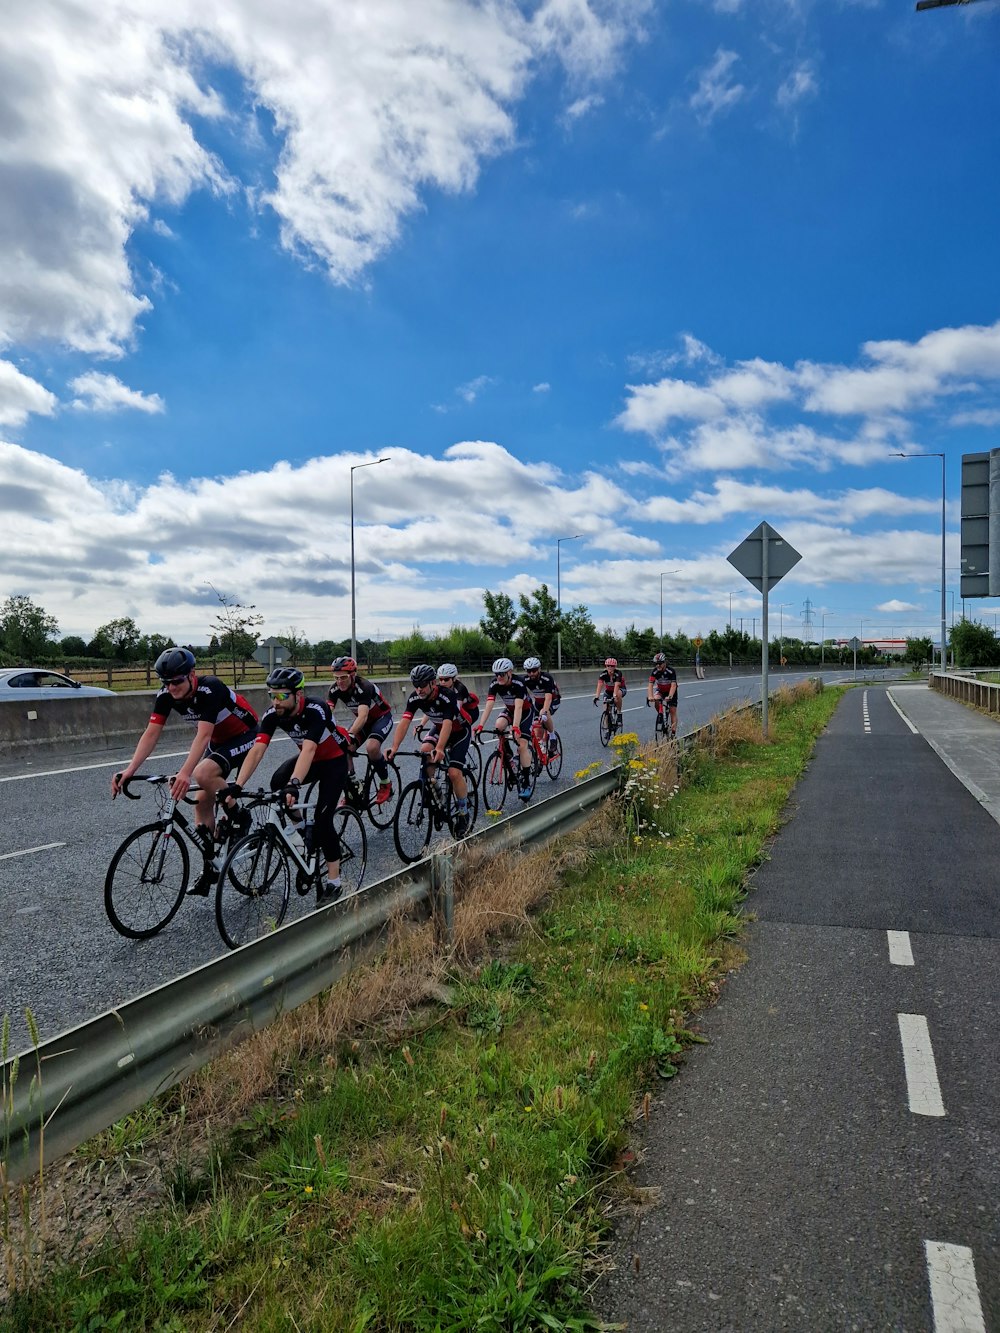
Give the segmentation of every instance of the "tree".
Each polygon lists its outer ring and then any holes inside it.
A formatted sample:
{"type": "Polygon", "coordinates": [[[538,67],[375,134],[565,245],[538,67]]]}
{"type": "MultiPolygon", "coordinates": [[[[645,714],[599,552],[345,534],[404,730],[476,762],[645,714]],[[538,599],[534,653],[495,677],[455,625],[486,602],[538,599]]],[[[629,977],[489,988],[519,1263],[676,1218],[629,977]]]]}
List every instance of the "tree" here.
{"type": "Polygon", "coordinates": [[[518,623],[518,619],[512,599],[505,593],[492,593],[487,590],[482,594],[486,613],[479,622],[483,632],[498,649],[505,649],[510,643],[518,623]]]}
{"type": "Polygon", "coordinates": [[[154,633],[143,636],[139,645],[139,655],[150,661],[155,662],[162,652],[172,645],[172,639],[159,633],[154,633]]]}
{"type": "Polygon", "coordinates": [[[134,620],[129,617],[119,617],[98,628],[91,645],[93,654],[111,660],[126,662],[136,657],[141,640],[141,633],[134,620]]]}
{"type": "Polygon", "coordinates": [[[562,612],[562,642],[564,658],[575,659],[578,663],[599,656],[600,641],[598,632],[586,605],[580,604],[566,612],[562,612]]]}
{"type": "Polygon", "coordinates": [[[309,648],[308,640],[294,626],[290,626],[286,632],[277,636],[279,642],[288,650],[290,663],[298,666],[299,659],[309,648]]]}
{"type": "Polygon", "coordinates": [[[957,665],[967,667],[990,667],[1000,665],[1000,644],[994,631],[986,626],[963,617],[951,630],[950,641],[957,665]]]}
{"type": "Polygon", "coordinates": [[[532,652],[550,663],[555,656],[559,623],[559,614],[556,601],[551,595],[547,585],[543,583],[529,597],[523,594],[519,596],[521,611],[517,623],[523,630],[521,644],[525,652],[532,652]]]}
{"type": "Polygon", "coordinates": [[[928,636],[917,638],[907,638],[904,660],[915,665],[922,665],[933,660],[934,646],[932,638],[928,636]]]}
{"type": "Polygon", "coordinates": [[[210,583],[222,608],[210,627],[220,646],[232,662],[234,687],[238,682],[237,660],[244,661],[256,649],[258,637],[257,631],[263,623],[263,616],[257,613],[253,604],[245,605],[229,595],[221,593],[210,583]]]}
{"type": "Polygon", "coordinates": [[[58,631],[58,624],[55,618],[33,603],[29,597],[22,595],[12,595],[0,605],[0,647],[18,663],[28,664],[45,656],[49,642],[58,631]]]}
{"type": "Polygon", "coordinates": [[[69,635],[62,638],[60,642],[60,649],[65,657],[81,657],[86,655],[87,645],[81,636],[69,635]]]}

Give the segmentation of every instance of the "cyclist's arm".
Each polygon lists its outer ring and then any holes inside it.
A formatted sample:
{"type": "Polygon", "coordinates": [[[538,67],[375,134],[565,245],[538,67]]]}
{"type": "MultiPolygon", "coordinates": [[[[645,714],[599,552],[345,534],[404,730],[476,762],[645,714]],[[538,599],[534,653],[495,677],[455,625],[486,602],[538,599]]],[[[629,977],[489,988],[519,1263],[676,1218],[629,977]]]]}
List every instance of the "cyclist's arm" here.
{"type": "Polygon", "coordinates": [[[132,757],[125,769],[112,775],[111,784],[111,792],[113,800],[118,794],[123,782],[139,770],[147,757],[152,753],[160,738],[163,728],[163,724],[150,722],[140,737],[132,757]]]}
{"type": "Polygon", "coordinates": [[[552,706],[553,696],[551,691],[544,696],[541,712],[548,713],[552,706]]]}
{"type": "Polygon", "coordinates": [[[408,731],[412,717],[404,714],[397,724],[389,744],[383,751],[383,756],[387,761],[392,759],[408,731]]]}
{"type": "Polygon", "coordinates": [[[358,740],[360,733],[368,719],[370,710],[369,706],[365,704],[361,704],[358,708],[357,716],[355,720],[351,725],[348,733],[352,740],[358,740]]]}
{"type": "Polygon", "coordinates": [[[296,779],[299,784],[305,781],[314,760],[318,746],[315,740],[304,739],[290,779],[296,779]]]}
{"type": "Polygon", "coordinates": [[[447,744],[453,728],[453,723],[451,719],[445,718],[442,722],[440,727],[435,749],[435,756],[443,758],[445,753],[447,744]]]}
{"type": "Polygon", "coordinates": [[[214,730],[214,723],[209,721],[199,721],[196,727],[195,738],[185,759],[174,778],[170,789],[172,797],[180,800],[190,787],[193,771],[204,755],[214,730]]]}
{"type": "Polygon", "coordinates": [[[492,711],[495,700],[491,695],[487,699],[479,720],[478,726],[481,731],[484,728],[492,711]]]}
{"type": "Polygon", "coordinates": [[[523,712],[523,700],[520,698],[515,698],[512,719],[512,727],[516,729],[520,730],[520,723],[523,712]]]}

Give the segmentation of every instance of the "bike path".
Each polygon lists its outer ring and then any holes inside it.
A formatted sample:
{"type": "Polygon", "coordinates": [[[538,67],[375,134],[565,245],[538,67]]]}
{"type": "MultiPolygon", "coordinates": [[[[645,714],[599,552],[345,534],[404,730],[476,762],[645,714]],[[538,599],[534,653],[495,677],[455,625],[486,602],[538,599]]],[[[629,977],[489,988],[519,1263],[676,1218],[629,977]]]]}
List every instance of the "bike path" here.
{"type": "Polygon", "coordinates": [[[711,1044],[695,1049],[636,1134],[639,1163],[633,1177],[653,1198],[620,1217],[609,1255],[614,1267],[595,1292],[596,1308],[609,1325],[634,1330],[970,1330],[1000,1330],[1000,912],[1000,825],[927,742],[935,737],[979,792],[988,791],[996,761],[980,762],[989,734],[1000,751],[1000,728],[986,717],[969,724],[962,704],[893,687],[902,718],[882,687],[851,691],[841,702],[788,806],[788,821],[757,874],[746,909],[757,917],[744,938],[750,959],[699,1024],[711,1044]],[[917,1057],[908,1030],[924,1019],[933,1064],[906,1072],[917,1057]],[[913,963],[895,962],[905,938],[913,963]]]}

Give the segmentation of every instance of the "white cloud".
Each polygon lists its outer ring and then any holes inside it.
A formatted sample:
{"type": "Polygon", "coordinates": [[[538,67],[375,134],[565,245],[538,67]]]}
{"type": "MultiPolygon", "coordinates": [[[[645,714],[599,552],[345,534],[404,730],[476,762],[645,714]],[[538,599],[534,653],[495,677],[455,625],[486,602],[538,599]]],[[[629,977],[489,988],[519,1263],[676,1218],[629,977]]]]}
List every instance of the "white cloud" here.
{"type": "Polygon", "coordinates": [[[880,612],[892,614],[918,611],[922,609],[918,604],[907,602],[897,599],[891,599],[883,603],[878,604],[875,609],[880,612]]]}
{"type": "MultiPolygon", "coordinates": [[[[542,0],[529,19],[512,0],[481,5],[442,0],[337,0],[289,0],[279,8],[262,0],[222,0],[208,7],[191,0],[153,7],[144,0],[107,0],[98,7],[59,0],[14,0],[0,33],[0,346],[51,340],[96,355],[120,355],[150,303],[131,269],[126,247],[136,226],[150,224],[163,235],[167,225],[151,214],[183,203],[194,189],[235,190],[231,170],[198,137],[199,121],[216,120],[238,133],[243,98],[269,114],[281,145],[270,188],[254,175],[245,182],[259,203],[275,210],[287,249],[323,266],[335,282],[352,282],[397,239],[404,219],[420,208],[423,190],[463,191],[473,188],[483,162],[515,144],[514,108],[541,64],[562,63],[581,103],[595,93],[586,85],[615,71],[625,43],[637,37],[650,0],[542,0]]],[[[250,172],[270,169],[260,154],[250,172]]]]}
{"type": "Polygon", "coordinates": [[[539,382],[533,386],[532,392],[539,394],[549,393],[551,386],[548,382],[539,382]]]}
{"type": "Polygon", "coordinates": [[[0,426],[20,427],[30,414],[53,416],[58,404],[56,396],[36,381],[23,373],[10,361],[0,359],[0,426]]]}
{"type": "Polygon", "coordinates": [[[712,0],[712,7],[716,12],[730,14],[736,13],[742,8],[743,0],[712,0]]]}
{"type": "Polygon", "coordinates": [[[156,394],[147,395],[129,388],[113,375],[92,371],[77,377],[70,383],[70,387],[78,396],[71,405],[78,410],[108,413],[126,410],[136,410],[149,414],[164,413],[165,405],[162,398],[156,394]]]}
{"type": "Polygon", "coordinates": [[[575,100],[567,106],[563,117],[571,123],[582,118],[592,111],[600,107],[604,102],[603,96],[596,94],[588,94],[575,100]]]}
{"type": "Polygon", "coordinates": [[[706,124],[734,106],[746,95],[746,86],[732,81],[731,72],[739,57],[737,53],[719,48],[712,63],[700,73],[698,87],[689,100],[689,105],[701,122],[706,124]]]}
{"type": "Polygon", "coordinates": [[[784,111],[793,110],[802,100],[818,95],[819,87],[814,67],[808,61],[802,63],[788,75],[779,87],[776,96],[776,104],[784,111]]]}
{"type": "Polygon", "coordinates": [[[1000,409],[977,409],[954,414],[950,420],[950,424],[955,427],[972,425],[976,426],[991,427],[1000,425],[1000,409]]]}

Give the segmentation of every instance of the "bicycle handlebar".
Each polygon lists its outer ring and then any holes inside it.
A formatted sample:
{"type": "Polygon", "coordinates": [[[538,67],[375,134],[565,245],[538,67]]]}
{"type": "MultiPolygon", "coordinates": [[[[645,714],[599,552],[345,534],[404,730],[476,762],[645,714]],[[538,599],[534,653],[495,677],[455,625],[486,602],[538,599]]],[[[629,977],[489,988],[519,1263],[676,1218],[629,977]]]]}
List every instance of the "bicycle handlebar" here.
{"type": "MultiPolygon", "coordinates": [[[[141,793],[133,794],[129,789],[132,783],[145,783],[150,785],[159,786],[172,782],[173,778],[168,775],[133,774],[122,782],[120,789],[121,793],[129,800],[140,800],[141,793]]],[[[183,799],[190,804],[194,804],[196,796],[202,789],[196,785],[189,788],[183,799]]]]}

